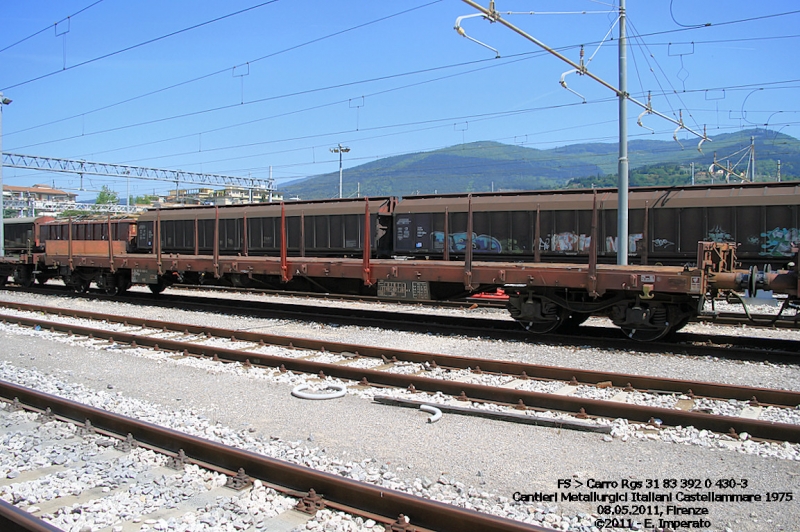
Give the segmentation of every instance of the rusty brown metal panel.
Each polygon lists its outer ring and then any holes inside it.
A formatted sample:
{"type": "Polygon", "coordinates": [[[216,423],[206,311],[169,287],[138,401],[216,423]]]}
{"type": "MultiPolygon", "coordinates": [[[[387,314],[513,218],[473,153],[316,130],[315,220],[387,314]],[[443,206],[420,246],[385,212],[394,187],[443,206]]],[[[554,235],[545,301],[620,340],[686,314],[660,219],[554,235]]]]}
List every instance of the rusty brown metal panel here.
{"type": "MultiPolygon", "coordinates": [[[[473,285],[519,284],[532,287],[544,287],[586,289],[593,283],[588,265],[499,262],[474,262],[471,269],[473,285]]],[[[643,285],[650,285],[655,293],[685,294],[690,292],[696,294],[704,293],[706,280],[701,270],[684,271],[684,267],[663,267],[633,265],[625,267],[598,264],[596,268],[596,285],[599,295],[611,290],[643,291],[643,285]]],[[[296,274],[316,278],[364,279],[364,263],[362,258],[347,259],[295,258],[290,262],[287,257],[253,257],[219,256],[218,263],[220,272],[235,272],[248,271],[258,275],[271,275],[289,278],[296,274]]],[[[464,284],[464,263],[460,261],[397,261],[386,259],[373,259],[369,261],[370,279],[441,282],[464,284]]],[[[189,257],[182,256],[174,259],[165,256],[163,266],[167,270],[215,273],[214,256],[189,257]]],[[[158,269],[158,260],[155,255],[115,254],[116,268],[158,269]]],[[[95,267],[109,267],[109,260],[104,252],[91,261],[95,267]]],[[[64,255],[48,255],[47,260],[50,265],[63,261],[64,255]]]]}
{"type": "MultiPolygon", "coordinates": [[[[219,211],[219,219],[243,218],[245,210],[250,218],[269,217],[277,218],[281,216],[281,203],[276,203],[220,206],[196,206],[155,209],[149,210],[139,216],[139,220],[146,221],[155,220],[159,212],[162,220],[201,219],[216,219],[215,208],[219,211]]],[[[363,199],[359,198],[349,199],[317,200],[284,202],[286,216],[299,216],[302,211],[321,215],[338,214],[363,214],[363,199]]],[[[391,213],[396,202],[394,198],[383,196],[370,198],[370,213],[391,213]]]]}

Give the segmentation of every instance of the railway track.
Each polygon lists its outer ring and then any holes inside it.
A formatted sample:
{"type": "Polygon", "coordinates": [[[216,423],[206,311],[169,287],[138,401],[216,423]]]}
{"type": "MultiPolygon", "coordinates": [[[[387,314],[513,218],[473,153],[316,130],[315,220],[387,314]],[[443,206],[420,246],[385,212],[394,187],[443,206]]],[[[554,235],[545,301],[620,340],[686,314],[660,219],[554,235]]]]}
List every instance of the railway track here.
{"type": "Polygon", "coordinates": [[[800,403],[800,392],[594,371],[382,348],[234,330],[192,326],[187,324],[108,315],[83,311],[67,311],[35,305],[5,303],[25,314],[4,314],[1,318],[24,326],[83,336],[104,341],[171,351],[184,356],[207,357],[241,364],[246,368],[257,366],[270,367],[275,374],[289,371],[314,376],[311,380],[321,388],[344,381],[362,387],[389,387],[421,393],[414,398],[423,401],[431,400],[429,394],[441,393],[479,406],[493,404],[505,407],[507,411],[527,414],[531,423],[552,424],[539,416],[544,411],[556,411],[564,415],[557,423],[579,426],[584,418],[607,424],[618,417],[645,424],[656,419],[669,426],[692,426],[720,433],[736,435],[742,433],[761,439],[800,442],[800,415],[792,423],[774,420],[791,419],[791,410],[800,403]],[[735,406],[734,416],[715,414],[715,402],[735,406]],[[75,322],[75,318],[103,322],[100,327],[91,327],[75,322]],[[597,389],[604,399],[597,399],[597,389]]]}
{"type": "Polygon", "coordinates": [[[142,502],[133,514],[152,518],[186,511],[175,500],[194,506],[214,500],[221,506],[236,501],[259,500],[256,491],[273,490],[280,495],[279,510],[294,506],[292,517],[282,512],[270,523],[260,523],[258,528],[288,529],[290,522],[300,525],[324,508],[362,517],[383,524],[388,530],[453,531],[476,529],[500,532],[539,531],[543,528],[454,506],[330,474],[168,428],[152,424],[0,380],[0,396],[6,404],[3,415],[7,431],[20,428],[36,437],[46,433],[54,440],[40,445],[49,456],[80,455],[78,460],[40,459],[45,466],[36,471],[34,466],[22,472],[25,478],[16,483],[15,504],[23,503],[24,511],[5,503],[0,506],[0,524],[3,530],[51,531],[61,529],[43,521],[39,515],[56,524],[70,521],[75,508],[81,519],[104,501],[111,503],[100,527],[127,521],[130,516],[125,510],[114,516],[113,500],[119,493],[128,493],[142,502]],[[33,506],[20,499],[24,484],[54,486],[61,479],[70,477],[68,469],[88,465],[94,473],[79,487],[65,488],[65,494],[42,501],[40,506],[33,506]],[[114,481],[97,472],[112,468],[122,480],[114,481]],[[37,416],[14,415],[21,409],[37,416]],[[238,492],[252,490],[244,499],[238,492]],[[230,490],[221,494],[222,484],[230,490]]]}
{"type": "MultiPolygon", "coordinates": [[[[507,300],[501,298],[483,297],[471,297],[464,300],[444,301],[428,301],[388,300],[374,296],[370,296],[305,292],[298,292],[279,290],[210,286],[177,285],[170,287],[176,291],[199,292],[205,291],[210,292],[240,294],[254,294],[280,296],[309,300],[382,303],[402,306],[459,309],[472,309],[476,308],[506,310],[507,300]]],[[[718,312],[712,315],[703,315],[689,321],[693,323],[712,323],[716,325],[741,326],[748,326],[756,328],[800,329],[800,314],[792,315],[752,314],[748,315],[742,312],[718,312]]]]}
{"type": "MultiPolygon", "coordinates": [[[[545,342],[555,345],[578,347],[586,346],[617,350],[629,350],[634,344],[638,351],[653,353],[674,353],[693,356],[707,356],[736,360],[796,364],[800,353],[800,343],[792,340],[679,332],[672,335],[671,341],[645,342],[634,342],[624,337],[616,327],[582,326],[567,334],[538,335],[525,331],[514,320],[507,319],[384,311],[385,310],[332,307],[305,304],[247,300],[246,305],[239,300],[170,294],[164,294],[154,297],[150,293],[132,293],[125,296],[125,303],[219,313],[275,319],[285,319],[370,327],[447,335],[455,334],[512,341],[545,342]]],[[[72,297],[116,301],[113,297],[97,294],[74,294],[58,287],[45,287],[39,293],[72,297]]]]}

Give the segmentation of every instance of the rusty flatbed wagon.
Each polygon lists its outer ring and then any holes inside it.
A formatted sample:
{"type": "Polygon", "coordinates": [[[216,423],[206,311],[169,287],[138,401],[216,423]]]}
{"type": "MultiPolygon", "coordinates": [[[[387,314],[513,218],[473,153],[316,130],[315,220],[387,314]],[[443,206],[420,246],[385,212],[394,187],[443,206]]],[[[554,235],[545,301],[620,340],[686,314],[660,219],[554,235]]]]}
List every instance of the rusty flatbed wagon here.
{"type": "MultiPolygon", "coordinates": [[[[238,218],[221,217],[219,208],[183,211],[184,219],[198,223],[202,215],[213,222],[209,229],[216,237],[207,253],[169,253],[163,251],[163,227],[180,211],[171,211],[163,218],[158,210],[139,222],[138,237],[147,232],[142,223],[152,224],[152,247],[148,253],[121,252],[110,243],[95,253],[75,254],[74,241],[67,241],[67,250],[49,248],[43,259],[46,271],[57,271],[67,282],[80,289],[88,288],[87,282],[93,281],[110,293],[123,292],[131,283],[146,284],[157,294],[174,282],[202,282],[207,279],[243,286],[312,286],[329,291],[366,290],[387,298],[432,299],[456,293],[469,294],[502,287],[508,293],[510,314],[532,332],[545,333],[567,325],[578,324],[591,315],[606,315],[630,337],[652,341],[680,328],[699,311],[706,297],[721,289],[772,289],[798,298],[798,271],[759,272],[755,266],[749,270],[734,270],[736,245],[709,242],[698,244],[694,266],[607,265],[598,263],[595,244],[591,244],[587,264],[492,261],[477,260],[470,241],[472,232],[468,231],[463,260],[375,259],[372,253],[373,238],[362,240],[361,257],[304,257],[302,247],[295,256],[290,254],[286,206],[280,206],[281,212],[275,223],[279,237],[277,256],[249,255],[247,248],[236,254],[224,254],[220,245],[220,226],[238,218]]],[[[361,199],[360,235],[372,235],[372,200],[361,199]]],[[[201,231],[192,231],[194,241],[185,244],[195,250],[200,250],[201,231]]],[[[592,219],[596,227],[599,209],[594,208],[592,219]]],[[[240,210],[241,220],[253,220],[240,210]]]]}

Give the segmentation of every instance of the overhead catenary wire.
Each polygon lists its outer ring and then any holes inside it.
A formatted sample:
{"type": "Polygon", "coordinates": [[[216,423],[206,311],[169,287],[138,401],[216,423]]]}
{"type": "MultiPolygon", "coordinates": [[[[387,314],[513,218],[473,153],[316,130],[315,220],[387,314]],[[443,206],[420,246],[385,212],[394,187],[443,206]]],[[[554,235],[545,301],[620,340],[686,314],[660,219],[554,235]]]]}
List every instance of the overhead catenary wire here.
{"type": "Polygon", "coordinates": [[[58,26],[58,25],[71,19],[91,8],[103,2],[103,0],[98,0],[93,3],[66,17],[54,23],[49,25],[42,29],[1,49],[0,48],[0,53],[4,52],[28,40],[41,34],[50,29],[58,26]]]}
{"type": "MultiPolygon", "coordinates": [[[[7,136],[51,125],[68,120],[91,114],[145,98],[176,88],[209,78],[220,74],[230,72],[235,66],[218,70],[190,79],[111,104],[78,114],[12,132],[4,134],[7,136]]],[[[244,63],[251,64],[316,43],[399,16],[420,9],[433,5],[443,0],[434,0],[426,4],[407,9],[335,32],[262,56],[249,60],[244,63]]]]}
{"type": "MultiPolygon", "coordinates": [[[[16,134],[78,118],[109,109],[163,92],[209,78],[216,75],[229,72],[233,66],[222,69],[136,96],[84,112],[22,129],[3,133],[7,137],[16,134]]],[[[290,51],[329,38],[415,10],[426,7],[441,1],[436,0],[427,4],[406,10],[337,32],[290,47],[274,53],[247,61],[247,63],[252,63],[290,51]]],[[[794,35],[722,39],[703,41],[692,41],[697,44],[734,43],[760,40],[772,40],[779,39],[800,38],[800,34],[794,35]]],[[[482,59],[476,61],[442,66],[433,68],[447,68],[485,61],[490,61],[494,59],[482,59]]],[[[638,38],[654,35],[668,34],[675,31],[668,31],[637,35],[638,38]]],[[[563,51],[579,48],[579,44],[556,48],[556,50],[563,51]]],[[[649,46],[666,46],[670,44],[683,44],[681,43],[650,43],[649,46]]],[[[524,54],[515,54],[505,58],[517,57],[524,54]]],[[[592,46],[600,42],[590,42],[586,44],[592,46]]],[[[401,73],[396,76],[408,75],[406,73],[401,73]]],[[[733,21],[732,23],[738,23],[743,21],[733,21]]],[[[632,49],[637,45],[631,44],[632,49]]],[[[683,92],[692,92],[690,89],[683,92]]]]}
{"type": "MultiPolygon", "coordinates": [[[[668,91],[663,91],[666,93],[668,93],[668,91]]],[[[199,163],[197,164],[201,164],[203,163],[199,163]]]]}
{"type": "MultiPolygon", "coordinates": [[[[16,147],[12,149],[20,150],[72,139],[98,135],[146,125],[150,125],[183,118],[191,117],[213,112],[277,100],[293,96],[376,81],[380,81],[397,77],[431,71],[440,69],[435,68],[403,74],[387,76],[373,79],[354,82],[328,87],[296,92],[285,95],[272,96],[240,103],[229,104],[157,119],[91,132],[82,132],[78,135],[16,147]]],[[[361,97],[370,97],[454,77],[468,74],[491,68],[495,68],[503,65],[493,64],[485,67],[405,85],[363,95],[361,97]]],[[[245,121],[241,124],[251,124],[259,121],[325,107],[345,103],[350,100],[347,98],[314,106],[300,110],[289,111],[263,119],[245,121]]],[[[181,136],[182,138],[212,131],[217,131],[230,128],[227,126],[181,136]]],[[[526,54],[522,58],[509,61],[513,63],[532,58],[533,54],[526,54]]],[[[474,62],[469,62],[462,65],[468,65],[474,62]]]]}
{"type": "Polygon", "coordinates": [[[22,86],[71,70],[139,48],[204,26],[257,9],[264,6],[277,2],[279,0],[268,0],[268,1],[212,19],[151,39],[90,59],[78,63],[28,80],[10,85],[1,89],[0,92],[13,88],[22,86]]]}
{"type": "MultiPolygon", "coordinates": [[[[643,47],[647,52],[664,77],[664,78],[669,85],[672,92],[681,104],[681,109],[685,109],[688,107],[682,99],[678,90],[674,87],[653,53],[649,51],[646,43],[642,39],[643,47]]],[[[629,24],[635,30],[634,38],[638,38],[638,30],[636,30],[635,24],[629,20],[629,24]]],[[[689,115],[695,122],[694,127],[700,128],[700,124],[696,122],[692,113],[689,115]]],[[[673,116],[676,116],[675,108],[670,105],[673,116]]],[[[682,118],[679,118],[680,125],[683,126],[683,122],[682,118]]],[[[655,79],[655,71],[650,67],[655,79]]],[[[665,92],[659,82],[659,86],[665,94],[667,93],[665,92]]],[[[645,59],[649,66],[650,62],[645,56],[645,59]]],[[[680,111],[676,114],[680,117],[680,111]]],[[[687,129],[689,128],[682,127],[682,129],[687,129]]]]}

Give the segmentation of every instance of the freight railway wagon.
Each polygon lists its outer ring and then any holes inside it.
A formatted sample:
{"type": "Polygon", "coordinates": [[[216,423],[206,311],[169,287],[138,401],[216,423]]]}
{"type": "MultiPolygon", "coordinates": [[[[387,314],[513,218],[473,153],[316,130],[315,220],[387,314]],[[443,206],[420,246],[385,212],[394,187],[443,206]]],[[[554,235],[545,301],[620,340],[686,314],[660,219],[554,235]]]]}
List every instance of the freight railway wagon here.
{"type": "Polygon", "coordinates": [[[346,199],[339,200],[305,201],[211,208],[207,207],[185,207],[151,210],[141,215],[138,221],[138,236],[136,244],[139,251],[147,253],[155,251],[158,245],[154,236],[160,223],[160,252],[200,255],[233,255],[276,256],[281,253],[281,223],[286,235],[285,243],[289,256],[344,257],[362,256],[366,240],[370,241],[370,248],[376,256],[388,256],[391,252],[391,216],[396,199],[387,197],[373,197],[367,201],[346,199]],[[367,208],[370,214],[369,239],[365,237],[364,216],[367,208]]]}
{"type": "MultiPolygon", "coordinates": [[[[463,259],[470,239],[473,253],[482,260],[517,260],[539,262],[586,262],[593,237],[592,214],[595,191],[598,211],[597,256],[601,262],[616,263],[617,243],[617,189],[583,189],[460,195],[414,196],[399,201],[394,214],[394,249],[396,254],[420,258],[463,259]],[[473,225],[469,229],[470,212],[473,225]]],[[[800,183],[772,183],[670,187],[639,187],[631,189],[629,195],[629,251],[631,263],[681,265],[695,262],[698,241],[737,243],[737,258],[743,266],[780,267],[793,259],[792,244],[800,241],[800,183]]]]}
{"type": "MultiPolygon", "coordinates": [[[[109,294],[124,292],[133,283],[146,284],[156,294],[174,282],[202,283],[207,280],[244,286],[311,286],[331,292],[360,291],[398,298],[432,299],[448,293],[476,293],[503,287],[508,295],[510,315],[531,332],[543,333],[578,324],[591,315],[608,317],[631,338],[651,341],[678,329],[701,311],[704,301],[722,291],[768,289],[787,296],[790,303],[798,302],[798,250],[794,247],[795,265],[786,271],[734,270],[736,244],[707,242],[699,243],[692,265],[677,266],[617,265],[599,264],[592,245],[585,263],[502,261],[481,261],[468,245],[463,260],[424,260],[373,257],[373,246],[379,248],[386,235],[385,221],[392,199],[378,201],[363,199],[331,202],[337,207],[323,215],[322,204],[315,215],[327,217],[327,225],[300,208],[298,234],[302,239],[290,246],[288,206],[278,205],[280,216],[267,217],[268,210],[259,207],[183,209],[150,212],[135,224],[128,220],[52,222],[45,231],[45,253],[34,254],[31,263],[14,263],[12,259],[0,261],[0,265],[30,268],[30,277],[59,277],[76,290],[84,292],[92,281],[109,294]],[[320,242],[327,254],[333,231],[342,235],[346,257],[310,256],[320,242]],[[177,244],[170,224],[187,231],[177,244]],[[346,220],[357,211],[362,213],[353,226],[346,220]],[[306,232],[314,226],[313,239],[306,232]],[[190,251],[181,253],[176,244],[190,251]]],[[[591,218],[600,217],[597,209],[591,218]]]]}
{"type": "MultiPolygon", "coordinates": [[[[96,256],[106,257],[135,250],[136,220],[132,218],[86,217],[75,219],[55,219],[51,217],[5,219],[5,245],[6,257],[0,261],[0,286],[4,285],[10,276],[17,284],[27,287],[37,281],[41,284],[52,278],[62,278],[66,284],[77,291],[84,292],[94,280],[101,289],[112,284],[101,269],[88,267],[96,256]],[[47,264],[47,251],[53,256],[65,256],[64,264],[47,264]]],[[[125,286],[125,279],[119,279],[121,286],[125,286]]],[[[126,289],[131,285],[128,277],[126,289]]]]}
{"type": "MultiPolygon", "coordinates": [[[[191,256],[201,260],[208,257],[216,264],[221,257],[295,257],[346,258],[362,257],[365,252],[372,258],[391,256],[391,214],[397,199],[388,197],[375,197],[367,199],[341,199],[241,206],[174,208],[148,211],[140,216],[138,221],[137,252],[169,256],[191,256]]],[[[313,279],[309,276],[296,275],[288,288],[281,278],[254,275],[251,271],[220,275],[217,270],[209,271],[194,269],[173,277],[159,277],[158,282],[150,284],[152,291],[161,291],[173,281],[202,284],[221,283],[236,286],[264,287],[339,293],[362,293],[363,285],[360,280],[344,277],[313,279]]],[[[134,282],[146,281],[152,278],[135,275],[134,282]]]]}
{"type": "Polygon", "coordinates": [[[53,220],[52,217],[25,217],[4,219],[4,258],[0,265],[0,286],[5,285],[9,277],[16,283],[28,287],[34,279],[32,274],[37,256],[44,251],[44,240],[39,237],[42,225],[53,220]]]}

